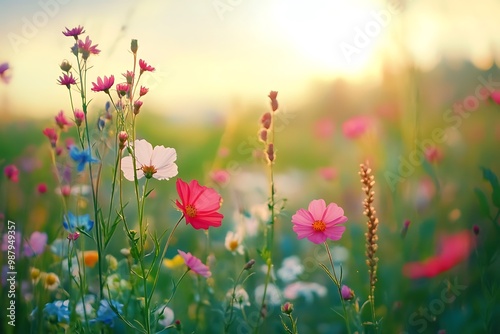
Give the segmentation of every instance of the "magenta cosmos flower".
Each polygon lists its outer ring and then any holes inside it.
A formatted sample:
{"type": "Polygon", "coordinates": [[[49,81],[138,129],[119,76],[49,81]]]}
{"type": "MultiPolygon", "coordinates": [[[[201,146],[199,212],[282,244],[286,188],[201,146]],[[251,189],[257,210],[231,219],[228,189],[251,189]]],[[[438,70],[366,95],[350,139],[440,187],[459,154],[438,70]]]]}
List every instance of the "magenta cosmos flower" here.
{"type": "Polygon", "coordinates": [[[208,267],[201,262],[201,260],[194,256],[190,253],[186,253],[180,250],[178,250],[179,255],[184,259],[184,261],[189,268],[191,270],[197,274],[198,274],[207,278],[211,276],[211,273],[208,267]]]}
{"type": "MultiPolygon", "coordinates": [[[[168,147],[166,148],[162,145],[153,147],[150,143],[143,139],[144,140],[135,140],[134,145],[135,158],[137,171],[136,171],[138,180],[143,177],[149,178],[153,177],[159,180],[167,180],[177,175],[178,173],[178,166],[174,163],[177,157],[176,150],[168,147]]],[[[121,159],[121,168],[125,178],[130,181],[134,181],[134,171],[133,156],[128,156],[121,159]]]]}
{"type": "Polygon", "coordinates": [[[88,58],[90,54],[92,54],[96,55],[100,53],[100,49],[97,49],[98,44],[94,45],[92,45],[92,39],[91,41],[88,35],[85,40],[85,42],[81,40],[78,40],[77,43],[78,48],[81,53],[83,58],[86,59],[88,58]]]}
{"type": "Polygon", "coordinates": [[[91,89],[92,91],[97,92],[104,91],[102,92],[109,93],[109,89],[113,86],[114,82],[114,77],[112,74],[109,78],[105,76],[101,80],[101,76],[97,78],[97,83],[92,83],[93,87],[91,89]]]}
{"type": "Polygon", "coordinates": [[[6,166],[5,165],[4,172],[5,176],[10,180],[13,182],[18,182],[19,180],[19,171],[17,167],[15,165],[11,164],[6,166]]]}
{"type": "Polygon", "coordinates": [[[339,225],[347,221],[347,216],[345,218],[343,209],[334,203],[330,203],[327,207],[324,200],[320,199],[321,200],[313,200],[309,205],[308,210],[300,209],[292,217],[293,229],[297,234],[299,239],[307,238],[312,242],[318,244],[325,242],[326,239],[339,240],[345,230],[345,226],[339,225]]]}
{"type": "Polygon", "coordinates": [[[177,191],[181,201],[176,200],[176,205],[183,213],[186,220],[186,224],[190,224],[196,229],[207,229],[212,226],[215,227],[220,227],[223,217],[222,213],[216,212],[221,208],[222,198],[214,189],[199,185],[198,181],[192,180],[189,184],[180,179],[178,179],[176,183],[177,191]]]}
{"type": "Polygon", "coordinates": [[[74,37],[76,41],[77,40],[79,35],[85,33],[84,27],[79,26],[71,29],[67,29],[69,28],[65,27],[66,31],[61,32],[66,36],[69,37],[74,37]]]}
{"type": "Polygon", "coordinates": [[[63,74],[63,76],[59,76],[58,83],[61,85],[65,86],[69,89],[71,85],[75,85],[76,83],[76,79],[74,78],[72,73],[68,74],[63,74]]]}
{"type": "Polygon", "coordinates": [[[146,63],[144,60],[140,59],[139,61],[140,71],[141,74],[146,71],[152,72],[156,69],[154,67],[146,63]]]}
{"type": "Polygon", "coordinates": [[[5,62],[0,64],[0,78],[4,83],[8,84],[10,80],[10,76],[8,74],[10,67],[9,63],[5,62]]]}

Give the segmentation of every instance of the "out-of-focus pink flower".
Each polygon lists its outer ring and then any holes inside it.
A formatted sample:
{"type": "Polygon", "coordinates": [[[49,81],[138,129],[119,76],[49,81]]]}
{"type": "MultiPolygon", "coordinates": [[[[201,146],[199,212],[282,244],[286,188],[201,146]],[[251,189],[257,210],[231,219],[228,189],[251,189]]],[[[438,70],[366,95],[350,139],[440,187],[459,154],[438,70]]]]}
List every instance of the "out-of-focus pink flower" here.
{"type": "Polygon", "coordinates": [[[438,254],[420,262],[412,262],[406,263],[403,267],[403,274],[408,277],[413,279],[433,277],[447,271],[466,259],[469,255],[474,246],[474,240],[470,231],[466,230],[453,234],[444,236],[440,239],[438,254]]]}
{"type": "Polygon", "coordinates": [[[59,126],[61,130],[66,130],[66,126],[71,126],[71,124],[66,118],[64,115],[63,111],[61,110],[55,117],[56,124],[59,126]]]}
{"type": "Polygon", "coordinates": [[[263,127],[263,128],[268,129],[270,128],[272,120],[272,116],[271,113],[267,112],[263,114],[261,118],[261,123],[263,127]]]}
{"type": "Polygon", "coordinates": [[[143,102],[139,100],[138,101],[137,99],[134,103],[134,114],[137,115],[140,111],[141,106],[142,108],[143,102]]]}
{"type": "Polygon", "coordinates": [[[424,154],[426,159],[431,163],[436,163],[442,160],[443,156],[443,154],[440,148],[436,146],[426,147],[424,154]]]}
{"type": "Polygon", "coordinates": [[[222,186],[227,184],[229,182],[230,178],[230,174],[225,170],[216,170],[210,173],[210,175],[211,179],[216,183],[222,186]]]}
{"type": "Polygon", "coordinates": [[[492,92],[491,92],[490,96],[493,101],[497,104],[500,104],[500,90],[496,90],[492,92]]]}
{"type": "Polygon", "coordinates": [[[75,109],[74,114],[75,119],[75,123],[77,126],[81,126],[85,118],[85,116],[84,112],[78,109],[75,109]]]}
{"type": "Polygon", "coordinates": [[[61,195],[65,197],[69,197],[71,194],[71,187],[68,185],[62,185],[60,189],[60,191],[61,195]]]}
{"type": "Polygon", "coordinates": [[[67,237],[68,240],[75,241],[79,238],[80,234],[79,232],[75,232],[73,233],[69,233],[67,237]]]}
{"type": "Polygon", "coordinates": [[[268,96],[270,98],[271,102],[271,107],[273,112],[277,110],[278,108],[278,103],[277,98],[278,92],[276,91],[271,91],[268,96]]]}
{"type": "Polygon", "coordinates": [[[4,83],[8,84],[10,80],[11,76],[9,75],[8,74],[10,68],[9,63],[5,62],[0,64],[0,77],[4,83]]]}
{"type": "Polygon", "coordinates": [[[140,70],[140,74],[141,74],[146,71],[151,72],[155,71],[155,68],[150,65],[147,64],[144,60],[140,59],[139,62],[140,70]]]}
{"type": "Polygon", "coordinates": [[[69,75],[65,73],[61,76],[59,76],[58,81],[59,85],[63,85],[70,89],[70,86],[76,84],[76,79],[74,78],[72,73],[69,73],[69,75]]]}
{"type": "Polygon", "coordinates": [[[90,56],[88,55],[92,54],[96,55],[100,53],[100,49],[97,49],[98,44],[94,45],[92,45],[92,41],[90,40],[89,36],[87,36],[84,43],[82,40],[78,40],[77,43],[79,51],[82,53],[82,56],[85,60],[90,56]]]}
{"type": "Polygon", "coordinates": [[[48,237],[46,233],[36,231],[31,234],[29,239],[28,239],[27,243],[24,244],[24,255],[29,257],[43,253],[47,244],[48,237]]]}
{"type": "Polygon", "coordinates": [[[349,119],[343,123],[342,127],[344,136],[349,139],[354,139],[358,138],[365,133],[370,125],[371,121],[369,117],[365,116],[356,116],[349,119]]]}
{"type": "Polygon", "coordinates": [[[140,87],[140,92],[139,94],[141,97],[147,94],[149,90],[149,89],[143,86],[140,87]]]}
{"type": "Polygon", "coordinates": [[[109,94],[109,89],[113,86],[114,82],[114,77],[112,74],[109,78],[105,76],[101,80],[101,76],[97,78],[97,83],[92,83],[93,87],[91,89],[92,91],[97,92],[103,91],[104,92],[108,94],[109,94]]]}
{"type": "Polygon", "coordinates": [[[43,134],[48,138],[50,142],[52,147],[55,148],[57,143],[58,137],[56,130],[52,128],[47,128],[43,130],[43,134]]]}
{"type": "Polygon", "coordinates": [[[314,126],[314,134],[320,139],[326,140],[327,139],[331,138],[334,132],[334,125],[332,120],[328,118],[324,118],[317,121],[314,126]]]}
{"type": "Polygon", "coordinates": [[[346,285],[342,285],[341,290],[341,295],[344,300],[351,300],[353,297],[354,299],[354,293],[352,289],[351,289],[346,285]]]}
{"type": "Polygon", "coordinates": [[[327,181],[330,181],[336,178],[337,174],[337,170],[335,168],[331,167],[322,167],[317,170],[322,178],[327,181]]]}
{"type": "Polygon", "coordinates": [[[18,182],[19,180],[19,171],[17,167],[15,165],[11,164],[6,166],[5,165],[4,172],[5,176],[11,181],[14,182],[18,182]]]}
{"type": "Polygon", "coordinates": [[[221,147],[218,151],[218,156],[222,158],[224,158],[228,156],[230,152],[229,148],[225,147],[221,147]]]}
{"type": "Polygon", "coordinates": [[[189,184],[180,179],[178,179],[176,183],[177,190],[180,200],[176,200],[176,205],[183,213],[187,224],[191,224],[196,229],[207,229],[212,226],[215,227],[220,227],[223,217],[222,213],[216,212],[221,208],[222,198],[214,189],[199,185],[198,181],[192,180],[189,184]]]}
{"type": "Polygon", "coordinates": [[[211,276],[211,273],[208,267],[201,262],[201,260],[194,256],[190,253],[186,253],[180,250],[178,250],[179,255],[184,259],[184,261],[189,268],[191,270],[197,274],[198,274],[207,278],[211,276]]]}
{"type": "Polygon", "coordinates": [[[134,77],[134,72],[130,71],[126,71],[128,72],[121,74],[125,77],[127,84],[132,85],[134,77]]]}
{"type": "Polygon", "coordinates": [[[116,85],[116,89],[119,97],[122,97],[126,95],[129,90],[129,84],[125,83],[121,83],[116,85]]]}
{"type": "MultiPolygon", "coordinates": [[[[177,155],[176,150],[170,147],[166,148],[162,145],[153,147],[150,143],[143,139],[134,141],[134,152],[136,163],[136,169],[137,178],[139,179],[143,177],[149,178],[153,177],[159,180],[167,180],[177,175],[178,173],[178,168],[175,162],[177,155]]],[[[130,181],[134,181],[134,165],[132,156],[127,156],[121,159],[121,169],[125,178],[130,181]]]]}
{"type": "Polygon", "coordinates": [[[48,189],[46,184],[44,183],[39,183],[37,187],[37,191],[39,194],[43,194],[47,192],[47,188],[48,189]]]}
{"type": "Polygon", "coordinates": [[[69,28],[65,27],[66,31],[61,32],[66,36],[75,38],[75,40],[78,40],[78,36],[81,34],[85,33],[84,27],[79,26],[71,29],[67,29],[69,28]]]}
{"type": "Polygon", "coordinates": [[[297,233],[298,239],[306,238],[312,242],[318,244],[325,242],[326,239],[339,240],[344,232],[346,228],[340,224],[344,223],[348,220],[344,213],[343,209],[334,203],[330,203],[327,207],[323,199],[313,200],[309,205],[308,210],[300,209],[292,216],[293,230],[297,233]]]}

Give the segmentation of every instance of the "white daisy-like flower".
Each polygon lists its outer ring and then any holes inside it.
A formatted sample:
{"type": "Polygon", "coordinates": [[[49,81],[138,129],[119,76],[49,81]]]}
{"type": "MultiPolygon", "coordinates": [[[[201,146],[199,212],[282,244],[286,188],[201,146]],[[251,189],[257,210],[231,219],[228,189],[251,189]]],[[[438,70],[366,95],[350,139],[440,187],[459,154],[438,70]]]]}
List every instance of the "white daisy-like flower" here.
{"type": "Polygon", "coordinates": [[[161,326],[165,327],[165,328],[171,325],[174,321],[174,311],[165,305],[162,306],[157,309],[158,323],[161,326]]]}
{"type": "Polygon", "coordinates": [[[244,253],[244,249],[242,243],[242,234],[238,232],[234,232],[230,231],[226,234],[225,241],[225,245],[226,249],[234,253],[238,252],[236,253],[242,254],[244,253]]]}
{"type": "Polygon", "coordinates": [[[297,279],[299,275],[300,275],[304,272],[304,268],[299,257],[294,255],[284,259],[282,263],[282,267],[277,270],[278,277],[286,283],[289,283],[297,279]]]}
{"type": "MultiPolygon", "coordinates": [[[[177,154],[175,149],[168,147],[167,148],[162,145],[153,147],[147,140],[134,140],[134,155],[136,162],[136,168],[137,178],[139,179],[143,177],[149,178],[153,177],[159,180],[167,180],[177,175],[178,173],[178,168],[175,162],[177,154]]],[[[133,156],[127,156],[121,159],[121,169],[125,178],[130,181],[134,181],[134,169],[133,156]]]]}
{"type": "Polygon", "coordinates": [[[233,294],[233,289],[231,289],[227,292],[226,297],[229,301],[234,298],[234,301],[233,306],[240,309],[246,306],[251,306],[249,296],[245,289],[240,285],[238,285],[234,291],[234,297],[233,294]]]}

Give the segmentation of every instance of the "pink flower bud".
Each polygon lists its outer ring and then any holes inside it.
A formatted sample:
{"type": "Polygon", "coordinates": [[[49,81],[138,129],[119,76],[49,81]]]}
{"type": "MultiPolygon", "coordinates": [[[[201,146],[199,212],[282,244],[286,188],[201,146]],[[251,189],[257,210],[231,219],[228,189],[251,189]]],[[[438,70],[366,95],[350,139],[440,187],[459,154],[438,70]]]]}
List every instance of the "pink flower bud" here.
{"type": "Polygon", "coordinates": [[[75,120],[75,124],[80,127],[85,118],[85,114],[81,110],[77,109],[75,109],[74,114],[75,120]]]}
{"type": "Polygon", "coordinates": [[[143,86],[141,86],[140,89],[139,95],[142,96],[146,95],[148,93],[149,89],[143,86]]]}
{"type": "Polygon", "coordinates": [[[353,290],[352,290],[346,285],[342,285],[341,292],[342,298],[345,300],[351,300],[353,297],[354,299],[354,294],[353,290]]]}
{"type": "Polygon", "coordinates": [[[134,102],[134,114],[137,115],[140,111],[141,106],[142,108],[143,103],[142,101],[138,100],[134,102]]]}
{"type": "Polygon", "coordinates": [[[60,190],[62,195],[62,196],[67,197],[69,197],[71,193],[71,189],[69,185],[63,185],[60,190]]]}
{"type": "Polygon", "coordinates": [[[44,183],[39,183],[37,187],[37,191],[39,194],[43,194],[47,192],[47,185],[44,183]]]}
{"type": "Polygon", "coordinates": [[[277,96],[278,92],[276,91],[271,91],[269,95],[269,97],[271,100],[271,104],[272,110],[273,112],[277,110],[278,109],[278,105],[277,96]]]}
{"type": "Polygon", "coordinates": [[[274,147],[273,143],[270,143],[268,146],[266,151],[267,157],[270,163],[273,163],[274,159],[275,161],[275,156],[274,147]]]}
{"type": "Polygon", "coordinates": [[[4,173],[7,178],[11,181],[14,182],[18,182],[19,171],[15,165],[11,164],[12,165],[7,165],[4,169],[4,173]]]}
{"type": "Polygon", "coordinates": [[[55,148],[57,143],[58,136],[56,130],[52,128],[47,128],[43,130],[43,134],[48,138],[50,142],[52,147],[55,148]]]}
{"type": "Polygon", "coordinates": [[[121,149],[125,148],[128,139],[128,135],[127,132],[123,131],[120,131],[118,135],[119,142],[119,148],[121,149]]]}
{"type": "Polygon", "coordinates": [[[261,122],[262,126],[266,129],[269,129],[271,125],[272,119],[272,117],[271,113],[267,112],[261,117],[261,122]]]}
{"type": "Polygon", "coordinates": [[[80,234],[79,232],[75,232],[73,233],[69,233],[67,237],[68,240],[75,241],[79,238],[80,234]]]}
{"type": "Polygon", "coordinates": [[[259,139],[265,143],[267,142],[268,134],[266,129],[262,129],[259,134],[259,139]]]}

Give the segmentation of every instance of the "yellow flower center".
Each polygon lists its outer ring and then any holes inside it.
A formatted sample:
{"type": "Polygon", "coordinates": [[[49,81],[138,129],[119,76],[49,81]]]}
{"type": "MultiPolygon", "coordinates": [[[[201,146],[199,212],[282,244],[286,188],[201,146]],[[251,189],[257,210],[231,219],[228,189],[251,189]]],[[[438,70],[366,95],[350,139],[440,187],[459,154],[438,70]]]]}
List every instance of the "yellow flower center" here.
{"type": "Polygon", "coordinates": [[[197,214],[197,210],[192,204],[188,204],[190,205],[187,205],[185,211],[186,209],[186,215],[191,218],[195,217],[197,214]]]}
{"type": "Polygon", "coordinates": [[[49,273],[46,277],[46,284],[47,286],[51,286],[57,283],[57,276],[55,274],[51,273],[49,273]]]}
{"type": "Polygon", "coordinates": [[[313,222],[312,227],[315,232],[324,232],[326,229],[326,225],[323,221],[319,220],[313,222]]]}
{"type": "Polygon", "coordinates": [[[238,240],[234,240],[230,241],[228,246],[231,251],[235,251],[238,248],[239,244],[238,240]]]}
{"type": "Polygon", "coordinates": [[[35,281],[36,280],[39,278],[41,273],[39,269],[35,268],[32,268],[30,273],[31,275],[31,279],[35,281]]]}
{"type": "Polygon", "coordinates": [[[149,166],[143,165],[141,168],[141,169],[144,173],[145,177],[149,179],[150,178],[157,172],[157,168],[156,170],[155,166],[149,166]]]}

